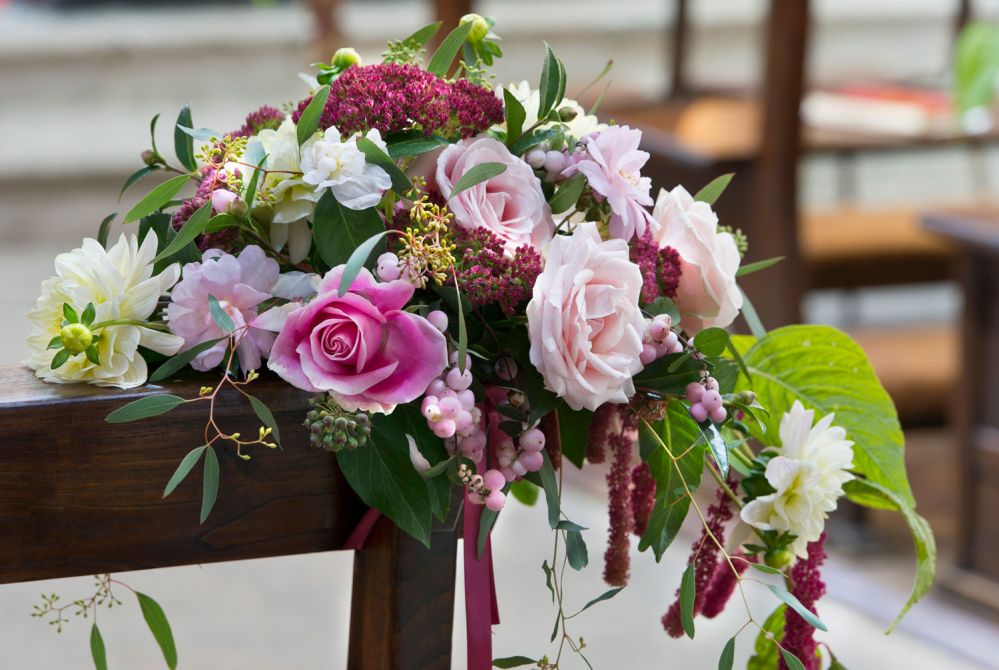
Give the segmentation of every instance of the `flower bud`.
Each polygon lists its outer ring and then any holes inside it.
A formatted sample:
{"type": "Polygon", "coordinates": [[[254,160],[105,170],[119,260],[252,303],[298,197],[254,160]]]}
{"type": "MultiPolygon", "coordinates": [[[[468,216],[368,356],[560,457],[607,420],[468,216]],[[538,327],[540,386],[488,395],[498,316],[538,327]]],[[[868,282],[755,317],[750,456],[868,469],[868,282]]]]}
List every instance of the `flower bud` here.
{"type": "Polygon", "coordinates": [[[362,65],[362,60],[359,54],[354,48],[349,47],[345,47],[337,50],[334,54],[331,63],[333,67],[342,71],[353,65],[362,65]]]}
{"type": "Polygon", "coordinates": [[[162,157],[157,153],[151,149],[147,149],[141,153],[141,159],[145,165],[150,166],[158,165],[163,163],[162,157]]]}
{"type": "Polygon", "coordinates": [[[558,110],[559,119],[563,122],[567,122],[571,121],[576,118],[577,114],[577,110],[570,106],[564,106],[558,110]]]}
{"type": "Polygon", "coordinates": [[[486,37],[489,31],[489,25],[485,18],[478,14],[471,13],[463,16],[459,21],[459,25],[464,25],[471,22],[472,27],[468,35],[467,40],[469,44],[478,44],[486,37]]]}
{"type": "Polygon", "coordinates": [[[65,325],[60,331],[60,340],[64,348],[72,354],[76,354],[84,352],[93,342],[93,334],[89,328],[81,323],[73,323],[65,325]]]}

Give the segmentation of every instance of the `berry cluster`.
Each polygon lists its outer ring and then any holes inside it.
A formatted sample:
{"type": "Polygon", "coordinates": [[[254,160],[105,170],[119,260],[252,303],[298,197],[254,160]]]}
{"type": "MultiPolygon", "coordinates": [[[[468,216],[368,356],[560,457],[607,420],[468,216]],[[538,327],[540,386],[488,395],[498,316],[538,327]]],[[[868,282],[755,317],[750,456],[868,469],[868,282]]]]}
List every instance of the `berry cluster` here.
{"type": "Polygon", "coordinates": [[[512,438],[506,437],[496,445],[496,456],[499,470],[507,481],[512,481],[530,472],[536,472],[542,468],[544,460],[541,452],[544,448],[546,443],[544,432],[533,426],[520,434],[515,445],[512,438]]]}
{"type": "Polygon", "coordinates": [[[499,512],[505,504],[506,496],[502,490],[506,482],[505,478],[499,471],[491,469],[486,471],[483,475],[477,475],[467,464],[461,463],[457,469],[457,475],[468,490],[468,496],[470,501],[476,504],[484,504],[490,511],[499,512]]]}
{"type": "Polygon", "coordinates": [[[371,433],[371,424],[369,416],[363,412],[348,412],[339,407],[327,395],[309,399],[310,409],[304,422],[310,433],[310,445],[336,452],[344,448],[353,450],[365,444],[371,433]]]}
{"type": "Polygon", "coordinates": [[[727,412],[723,404],[723,400],[719,390],[718,380],[706,375],[700,382],[692,382],[686,387],[685,396],[690,403],[690,415],[698,422],[703,422],[709,418],[716,423],[723,423],[727,417],[727,412]]]}
{"type": "MultiPolygon", "coordinates": [[[[477,460],[485,446],[485,437],[480,428],[482,416],[470,387],[472,382],[471,360],[467,353],[463,372],[457,364],[457,352],[453,352],[450,358],[451,366],[429,385],[421,405],[421,411],[435,435],[459,446],[459,451],[473,460],[477,460]],[[477,436],[482,434],[481,443],[477,436]]],[[[433,323],[436,319],[429,319],[433,323]]]]}
{"type": "Polygon", "coordinates": [[[672,320],[669,314],[660,314],[650,319],[646,319],[646,331],[643,338],[643,349],[640,355],[640,359],[643,365],[648,365],[659,358],[671,354],[683,352],[684,346],[676,332],[672,331],[672,320]]]}

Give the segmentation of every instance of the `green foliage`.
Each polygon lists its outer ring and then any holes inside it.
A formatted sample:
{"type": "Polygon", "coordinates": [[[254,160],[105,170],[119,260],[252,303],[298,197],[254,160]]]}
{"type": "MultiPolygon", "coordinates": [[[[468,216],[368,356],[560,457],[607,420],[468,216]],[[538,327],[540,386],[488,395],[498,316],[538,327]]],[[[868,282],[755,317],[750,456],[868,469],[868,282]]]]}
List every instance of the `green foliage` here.
{"type": "Polygon", "coordinates": [[[423,137],[422,134],[418,137],[410,138],[396,142],[387,144],[388,154],[394,160],[412,157],[423,154],[438,148],[448,145],[448,141],[438,136],[423,137]]]}
{"type": "Polygon", "coordinates": [[[250,395],[248,399],[255,414],[266,428],[270,428],[275,443],[280,446],[280,432],[279,427],[272,412],[264,403],[254,396],[250,395]]]}
{"type": "Polygon", "coordinates": [[[546,42],[545,47],[545,56],[539,86],[539,107],[537,116],[539,120],[545,119],[549,113],[562,101],[566,85],[566,78],[564,66],[560,60],[555,56],[550,46],[546,42]]]}
{"type": "Polygon", "coordinates": [[[230,334],[235,330],[235,325],[232,319],[228,313],[224,311],[219,301],[215,296],[210,294],[208,298],[210,314],[215,325],[225,333],[230,334]]]}
{"type": "Polygon", "coordinates": [[[641,457],[645,460],[656,483],[655,503],[645,532],[639,541],[639,550],[644,551],[651,547],[658,562],[676,537],[689,510],[690,500],[687,489],[692,493],[698,488],[703,470],[703,460],[706,447],[701,436],[700,430],[687,411],[679,402],[669,402],[664,420],[650,425],[642,423],[639,427],[639,442],[641,457]],[[677,459],[675,464],[671,455],[677,459]]]}
{"type": "Polygon", "coordinates": [[[914,503],[904,465],[904,441],[892,400],[881,385],[863,351],[848,335],[828,326],[800,325],[786,327],[773,331],[748,348],[742,355],[753,379],[739,378],[738,390],[755,390],[759,401],[770,413],[763,418],[770,435],[777,435],[781,417],[797,399],[808,409],[816,410],[817,418],[835,412],[835,425],[844,427],[848,438],[854,441],[854,462],[857,472],[893,491],[911,507],[914,503]]]}
{"type": "Polygon", "coordinates": [[[723,328],[708,328],[699,332],[694,338],[694,346],[704,355],[710,357],[716,357],[722,355],[728,346],[729,340],[729,334],[723,328]]]}
{"type": "Polygon", "coordinates": [[[509,657],[499,658],[493,660],[492,663],[493,667],[504,669],[520,667],[528,665],[534,665],[538,662],[534,659],[523,656],[513,656],[509,657]]]}
{"type": "Polygon", "coordinates": [[[161,650],[169,670],[175,670],[177,665],[177,652],[171,628],[163,610],[157,602],[146,594],[136,592],[143,616],[149,628],[161,650]]]}
{"type": "Polygon", "coordinates": [[[889,633],[895,628],[911,607],[929,591],[934,580],[936,568],[936,547],[934,535],[927,521],[922,517],[895,492],[884,486],[864,479],[855,479],[845,485],[844,489],[848,498],[855,503],[878,509],[887,509],[899,511],[909,526],[912,534],[916,552],[917,568],[914,584],[909,598],[889,628],[889,633]]]}
{"type": "Polygon", "coordinates": [[[953,81],[955,103],[960,112],[965,112],[973,108],[991,104],[995,96],[996,79],[999,74],[999,26],[981,22],[971,22],[963,29],[955,46],[953,81]]]}
{"type": "Polygon", "coordinates": [[[770,584],[766,587],[776,596],[789,606],[793,608],[805,621],[815,628],[824,631],[828,631],[828,627],[813,613],[800,602],[797,597],[784,588],[770,584]]]}
{"type": "Polygon", "coordinates": [[[695,194],[694,199],[697,201],[705,202],[712,205],[719,199],[726,189],[734,176],[734,173],[727,173],[716,178],[710,182],[695,194]]]}
{"type": "MultiPolygon", "coordinates": [[[[193,127],[193,123],[191,113],[189,106],[184,106],[181,110],[177,118],[174,131],[174,138],[175,152],[179,162],[189,171],[193,171],[197,169],[197,163],[194,155],[193,142],[193,138],[181,129],[193,127]]],[[[151,135],[153,128],[151,124],[151,135]]],[[[153,123],[155,123],[155,117],[153,123]]]]}
{"type": "Polygon", "coordinates": [[[205,459],[203,475],[203,490],[202,505],[200,515],[200,523],[203,524],[211,512],[217,499],[219,486],[220,468],[218,458],[213,448],[207,447],[205,451],[205,459]]]}
{"type": "Polygon", "coordinates": [[[174,197],[194,175],[184,174],[172,178],[158,185],[145,196],[126,214],[124,222],[128,223],[142,218],[160,209],[174,197]]]}
{"type": "Polygon", "coordinates": [[[506,127],[506,144],[510,145],[522,135],[524,122],[526,118],[526,112],[522,104],[505,86],[503,90],[504,96],[504,108],[506,127]]]}
{"type": "Polygon", "coordinates": [[[132,173],[126,180],[119,193],[119,201],[126,191],[134,184],[147,175],[160,169],[160,165],[147,165],[132,173]]]}
{"type": "Polygon", "coordinates": [[[774,670],[777,666],[778,647],[776,645],[782,641],[784,633],[786,605],[781,605],[770,614],[763,625],[754,643],[754,654],[748,661],[746,670],[774,670]]]}
{"type": "Polygon", "coordinates": [[[744,265],[739,268],[736,273],[736,277],[742,277],[771,267],[784,260],[785,256],[778,256],[744,265]]]}
{"type": "Polygon", "coordinates": [[[719,670],[732,670],[734,662],[735,647],[736,639],[735,637],[728,639],[720,657],[718,666],[719,670]]]}
{"type": "Polygon", "coordinates": [[[383,231],[370,237],[358,246],[347,260],[340,281],[338,288],[338,295],[342,296],[349,290],[360,271],[367,262],[373,250],[387,233],[387,231],[383,231]]]}
{"type": "Polygon", "coordinates": [[[168,482],[163,493],[163,498],[168,497],[187,476],[204,454],[208,447],[203,445],[192,449],[182,460],[168,482]]]}
{"type": "Polygon", "coordinates": [[[160,415],[168,412],[185,402],[184,398],[169,394],[160,394],[147,396],[131,402],[109,413],[104,420],[109,423],[123,423],[160,415]]]}
{"type": "Polygon", "coordinates": [[[568,563],[575,570],[582,570],[588,563],[588,553],[586,544],[579,530],[566,530],[566,548],[568,563]]]}
{"type": "Polygon", "coordinates": [[[450,194],[449,199],[454,197],[465,190],[477,184],[488,180],[504,172],[507,168],[504,164],[496,162],[479,163],[474,166],[463,174],[453,186],[450,194]]]}
{"type": "Polygon", "coordinates": [[[326,190],[318,201],[313,218],[313,235],[318,252],[323,261],[331,268],[346,263],[355,251],[366,241],[385,230],[381,219],[375,209],[355,210],[344,207],[336,200],[331,191],[326,190]]]}
{"type": "Polygon", "coordinates": [[[614,597],[624,589],[624,587],[616,587],[607,591],[586,603],[580,611],[582,612],[599,603],[610,599],[614,597]]]}
{"type": "Polygon", "coordinates": [[[101,634],[95,621],[91,626],[90,645],[92,658],[96,670],[108,670],[108,666],[107,661],[105,645],[101,634]]]}
{"type": "Polygon", "coordinates": [[[390,156],[386,153],[372,141],[365,137],[357,137],[356,146],[365,156],[367,162],[377,165],[387,172],[392,181],[392,188],[398,195],[403,196],[413,188],[410,180],[390,156]]]}
{"type": "Polygon", "coordinates": [[[300,116],[296,129],[297,140],[299,145],[303,144],[314,135],[317,130],[324,109],[329,96],[330,91],[329,84],[320,88],[315,94],[300,116]]]}
{"type": "Polygon", "coordinates": [[[179,371],[188,364],[201,353],[209,349],[225,339],[226,338],[217,338],[200,343],[184,351],[179,353],[163,362],[148,378],[149,382],[157,382],[166,379],[179,371]]]}
{"type": "Polygon", "coordinates": [[[781,654],[783,657],[786,665],[788,666],[789,670],[805,670],[805,668],[801,661],[791,652],[785,649],[781,649],[781,654]]]}
{"type": "Polygon", "coordinates": [[[560,514],[560,500],[558,486],[558,482],[550,459],[546,449],[542,453],[544,460],[542,468],[538,473],[545,495],[547,507],[549,524],[552,529],[556,528],[559,522],[560,514]]]}
{"type": "Polygon", "coordinates": [[[684,632],[689,638],[693,639],[695,635],[695,627],[693,615],[694,605],[694,601],[696,596],[695,563],[690,561],[682,576],[680,591],[680,603],[681,621],[684,632]]]}
{"type": "Polygon", "coordinates": [[[586,447],[589,439],[589,428],[594,414],[588,410],[572,410],[563,402],[559,402],[556,409],[558,418],[559,436],[563,456],[576,466],[582,469],[585,458],[586,447]]]}
{"type": "Polygon", "coordinates": [[[106,250],[108,247],[108,241],[111,227],[117,215],[117,212],[113,212],[105,217],[101,222],[98,229],[97,240],[106,250]]]}
{"type": "Polygon", "coordinates": [[[699,363],[690,356],[685,354],[671,354],[658,359],[643,369],[634,379],[636,389],[646,392],[650,392],[664,397],[670,395],[683,395],[688,384],[698,380],[701,368],[699,363]]]}
{"type": "Polygon", "coordinates": [[[585,184],[585,176],[581,173],[577,173],[565,181],[554,194],[549,202],[550,207],[553,214],[560,214],[567,211],[575,206],[581,195],[585,184]]]}
{"type": "Polygon", "coordinates": [[[445,77],[454,59],[465,42],[473,26],[470,22],[460,25],[450,32],[432,56],[425,69],[429,72],[440,77],[445,77]]]}
{"type": "Polygon", "coordinates": [[[539,488],[534,484],[527,480],[517,480],[510,485],[510,492],[513,497],[526,506],[535,506],[539,497],[539,488]]]}

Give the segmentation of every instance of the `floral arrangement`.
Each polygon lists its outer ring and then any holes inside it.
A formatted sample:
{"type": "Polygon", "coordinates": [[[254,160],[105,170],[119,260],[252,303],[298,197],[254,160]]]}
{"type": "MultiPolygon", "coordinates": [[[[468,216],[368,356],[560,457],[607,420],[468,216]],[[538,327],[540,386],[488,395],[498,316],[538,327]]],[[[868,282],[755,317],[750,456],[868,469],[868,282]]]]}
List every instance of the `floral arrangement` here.
{"type": "Polygon", "coordinates": [[[119,407],[106,420],[122,423],[161,414],[187,402],[206,406],[206,441],[184,457],[164,493],[168,495],[200,462],[206,470],[202,523],[217,499],[218,452],[230,450],[243,459],[280,441],[272,414],[250,391],[264,368],[313,396],[302,412],[310,445],[332,451],[359,498],[425,544],[434,518],[445,518],[455,487],[463,493],[467,562],[489,560],[489,533],[512,498],[529,505],[544,497],[557,558],[541,565],[559,615],[551,653],[492,660],[488,647],[469,650],[470,666],[558,668],[565,650],[584,654],[582,639],[572,635],[563,568],[584,569],[594,542],[561,506],[561,470],[606,462],[609,526],[602,573],[610,588],[577,611],[614,596],[628,582],[630,542],[660,560],[690,516],[702,527],[661,624],[671,637],[694,636],[696,617],[716,617],[738,589],[768,588],[777,608],[768,618],[752,613],[721,652],[720,668],[731,668],[737,635],[747,628],[758,630],[750,668],[818,668],[832,656],[816,643],[825,522],[843,496],[860,505],[900,511],[913,529],[919,564],[909,608],[932,583],[935,551],[929,526],[913,509],[896,412],[861,350],[845,334],[824,326],[789,326],[767,333],[737,281],[780,260],[743,261],[750,246],[743,233],[721,226],[712,208],[732,175],[721,176],[692,195],[681,185],[653,196],[639,129],[602,121],[566,95],[565,67],[547,46],[539,84],[492,85],[489,68],[502,53],[490,20],[470,14],[427,59],[425,46],[441,26],[435,23],[389,46],[381,63],[363,64],[354,49],[343,49],[317,69],[301,102],[255,110],[229,133],[194,128],[189,108],[181,111],[174,131],[176,163],[159,152],[155,139],[125,189],[152,173],[170,174],[123,216],[127,231],[112,241],[113,214],[81,248],[58,256],[33,313],[30,366],[45,380],[127,388],[170,379],[187,366],[221,376],[193,399],[158,393],[119,407]],[[256,437],[229,433],[211,416],[217,395],[235,390],[245,396],[262,424],[256,437]],[[753,335],[733,335],[727,330],[741,314],[753,335]]]}

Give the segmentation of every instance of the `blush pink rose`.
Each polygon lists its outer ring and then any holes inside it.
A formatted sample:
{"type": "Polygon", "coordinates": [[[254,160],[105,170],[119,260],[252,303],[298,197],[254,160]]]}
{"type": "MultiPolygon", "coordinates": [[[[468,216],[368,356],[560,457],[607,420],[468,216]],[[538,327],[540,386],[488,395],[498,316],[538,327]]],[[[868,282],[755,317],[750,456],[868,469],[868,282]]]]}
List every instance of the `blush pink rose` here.
{"type": "Polygon", "coordinates": [[[741,259],[734,238],[729,232],[718,232],[718,218],[708,203],[696,201],[681,185],[669,192],[661,190],[654,208],[654,237],[660,245],[673,247],[681,257],[681,272],[675,302],[681,313],[683,329],[692,334],[709,327],[726,327],[732,323],[742,306],[743,299],[736,283],[736,275],[741,259]]]}
{"type": "Polygon", "coordinates": [[[634,392],[633,376],[643,368],[640,359],[644,321],[639,305],[642,277],[638,266],[630,261],[627,243],[621,239],[602,241],[594,223],[580,223],[572,236],[556,236],[549,246],[545,267],[535,284],[532,299],[527,308],[531,362],[543,376],[546,386],[574,409],[586,408],[592,410],[607,402],[624,403],[634,392]]]}
{"type": "Polygon", "coordinates": [[[455,183],[472,168],[483,163],[502,163],[506,168],[503,173],[473,186],[456,195],[448,204],[458,224],[466,228],[485,227],[503,241],[506,251],[511,254],[518,246],[529,245],[540,248],[552,238],[555,228],[551,213],[537,177],[529,165],[513,154],[499,141],[485,137],[464,140],[445,149],[439,156],[436,171],[436,182],[444,198],[450,198],[455,183]]]}
{"type": "Polygon", "coordinates": [[[413,286],[404,281],[379,282],[364,268],[343,296],[337,296],[343,265],[324,275],[313,300],[290,313],[272,347],[268,366],[292,385],[311,392],[329,391],[344,409],[389,413],[397,404],[411,402],[422,395],[432,380],[439,376],[447,364],[446,342],[442,333],[423,317],[402,310],[415,293],[413,286]]]}

